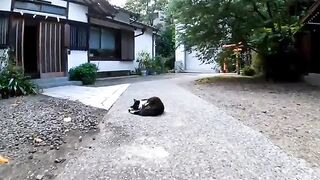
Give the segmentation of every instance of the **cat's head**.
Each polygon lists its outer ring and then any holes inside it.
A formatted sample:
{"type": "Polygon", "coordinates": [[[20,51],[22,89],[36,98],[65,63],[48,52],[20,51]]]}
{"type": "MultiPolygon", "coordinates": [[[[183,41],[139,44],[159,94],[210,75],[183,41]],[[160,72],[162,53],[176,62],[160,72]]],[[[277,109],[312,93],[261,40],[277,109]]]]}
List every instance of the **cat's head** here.
{"type": "Polygon", "coordinates": [[[130,107],[134,110],[139,110],[140,100],[138,100],[134,99],[134,104],[130,107]]]}

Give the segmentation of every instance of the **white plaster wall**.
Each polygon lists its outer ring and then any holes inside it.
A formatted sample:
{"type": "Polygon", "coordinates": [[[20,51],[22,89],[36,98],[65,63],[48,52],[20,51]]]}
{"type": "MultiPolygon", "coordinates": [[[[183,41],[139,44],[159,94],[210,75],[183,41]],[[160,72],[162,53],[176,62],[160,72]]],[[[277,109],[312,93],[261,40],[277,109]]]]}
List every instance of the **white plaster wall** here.
{"type": "Polygon", "coordinates": [[[193,51],[192,53],[186,53],[186,59],[185,66],[187,71],[199,71],[197,72],[206,71],[213,71],[214,65],[213,63],[209,64],[202,63],[196,56],[196,52],[193,51]]]}
{"type": "Polygon", "coordinates": [[[13,0],[1,0],[0,3],[0,11],[11,11],[11,1],[13,0]]]}
{"type": "Polygon", "coordinates": [[[186,56],[185,49],[184,45],[179,45],[176,50],[175,53],[175,57],[176,61],[175,64],[175,68],[178,72],[186,70],[185,69],[185,62],[186,56]]]}
{"type": "MultiPolygon", "coordinates": [[[[150,30],[143,33],[145,34],[135,38],[135,57],[134,66],[137,67],[138,67],[138,63],[136,61],[140,52],[148,52],[152,57],[152,53],[153,49],[152,46],[154,45],[153,38],[152,39],[153,32],[150,30]]],[[[136,30],[135,33],[135,35],[137,35],[141,34],[141,30],[136,30]]]]}
{"type": "Polygon", "coordinates": [[[88,7],[81,5],[73,3],[69,3],[68,18],[71,20],[87,23],[88,21],[87,15],[88,11],[88,7]]]}
{"type": "Polygon", "coordinates": [[[68,56],[68,71],[72,68],[88,62],[88,51],[81,51],[71,50],[69,55],[68,56]]]}
{"type": "Polygon", "coordinates": [[[55,5],[63,7],[67,7],[67,2],[62,0],[46,0],[49,1],[54,5],[55,5]]]}
{"type": "Polygon", "coordinates": [[[93,63],[97,65],[99,69],[99,72],[114,71],[121,71],[126,70],[133,71],[134,69],[133,61],[90,61],[90,63],[93,63]]]}

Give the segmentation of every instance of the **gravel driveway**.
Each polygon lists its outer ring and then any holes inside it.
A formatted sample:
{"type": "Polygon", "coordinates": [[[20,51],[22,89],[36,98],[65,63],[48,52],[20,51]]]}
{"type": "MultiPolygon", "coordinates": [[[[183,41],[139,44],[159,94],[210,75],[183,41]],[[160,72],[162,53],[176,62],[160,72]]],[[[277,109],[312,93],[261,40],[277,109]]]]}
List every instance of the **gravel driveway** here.
{"type": "MultiPolygon", "coordinates": [[[[78,151],[67,163],[65,168],[61,168],[56,179],[63,180],[74,179],[78,180],[109,179],[274,179],[299,179],[303,180],[314,179],[320,179],[319,175],[312,169],[310,164],[303,160],[289,155],[274,144],[264,134],[249,127],[220,110],[215,106],[177,85],[182,79],[163,80],[144,82],[133,84],[108,113],[100,127],[101,131],[94,141],[87,141],[90,147],[78,151]],[[134,98],[144,98],[158,95],[164,102],[167,111],[163,116],[154,118],[134,116],[128,113],[127,109],[131,104],[134,98]]],[[[183,80],[187,80],[188,76],[184,76],[183,80]]]]}

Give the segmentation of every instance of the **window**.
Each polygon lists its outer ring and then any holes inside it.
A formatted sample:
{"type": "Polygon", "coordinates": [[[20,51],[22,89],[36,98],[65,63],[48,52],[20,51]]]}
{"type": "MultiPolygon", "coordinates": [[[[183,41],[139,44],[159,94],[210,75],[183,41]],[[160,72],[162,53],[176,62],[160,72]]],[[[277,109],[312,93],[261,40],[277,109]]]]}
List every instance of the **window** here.
{"type": "Polygon", "coordinates": [[[91,59],[105,60],[112,59],[119,59],[121,58],[120,37],[120,32],[112,29],[93,27],[91,27],[90,32],[90,39],[89,43],[90,51],[90,55],[91,59]]]}
{"type": "Polygon", "coordinates": [[[18,9],[21,9],[35,11],[47,13],[61,15],[65,16],[66,14],[66,8],[53,5],[50,4],[46,2],[35,1],[29,0],[16,0],[14,7],[18,9]]]}
{"type": "Polygon", "coordinates": [[[5,46],[7,45],[8,35],[8,18],[4,17],[0,17],[0,46],[5,46]]]}
{"type": "Polygon", "coordinates": [[[71,25],[70,28],[70,49],[73,50],[87,50],[88,48],[87,44],[88,34],[88,28],[86,26],[76,25],[71,25]]]}

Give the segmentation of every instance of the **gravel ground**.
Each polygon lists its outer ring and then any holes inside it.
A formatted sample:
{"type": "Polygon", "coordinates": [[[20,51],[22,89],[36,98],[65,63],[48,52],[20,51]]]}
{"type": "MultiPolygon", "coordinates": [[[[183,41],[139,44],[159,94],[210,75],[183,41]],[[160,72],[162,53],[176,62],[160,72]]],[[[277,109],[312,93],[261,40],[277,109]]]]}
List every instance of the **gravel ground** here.
{"type": "Polygon", "coordinates": [[[242,82],[235,81],[231,82],[220,82],[222,81],[209,84],[201,84],[197,83],[192,85],[193,92],[200,97],[217,106],[222,110],[252,128],[265,134],[278,146],[290,154],[296,157],[306,159],[318,172],[320,168],[320,110],[319,106],[320,98],[320,89],[311,86],[304,83],[287,83],[281,84],[261,82],[252,82],[248,81],[242,82]]]}
{"type": "MultiPolygon", "coordinates": [[[[41,95],[33,96],[14,98],[0,101],[0,127],[1,131],[0,136],[0,155],[7,157],[12,161],[11,167],[0,166],[0,179],[5,177],[1,177],[1,171],[6,172],[18,167],[18,164],[28,163],[36,153],[40,152],[44,154],[48,151],[53,150],[58,150],[68,143],[67,135],[75,133],[82,134],[94,132],[99,130],[98,125],[102,119],[106,111],[90,107],[77,102],[68,101],[49,97],[41,95]]],[[[40,161],[46,161],[45,158],[40,161]]],[[[9,180],[9,177],[4,178],[9,180]]]]}

